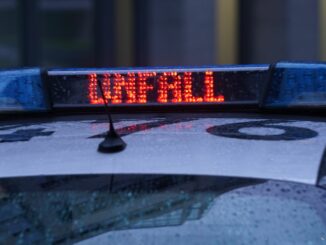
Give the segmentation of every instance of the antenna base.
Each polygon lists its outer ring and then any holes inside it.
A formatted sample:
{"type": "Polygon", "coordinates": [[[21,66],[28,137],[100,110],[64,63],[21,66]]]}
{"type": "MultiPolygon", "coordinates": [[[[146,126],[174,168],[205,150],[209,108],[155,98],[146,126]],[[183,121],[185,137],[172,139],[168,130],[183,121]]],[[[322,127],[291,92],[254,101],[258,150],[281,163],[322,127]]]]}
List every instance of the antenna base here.
{"type": "Polygon", "coordinates": [[[102,153],[114,153],[119,152],[125,149],[127,145],[118,134],[114,131],[111,130],[107,132],[107,135],[106,135],[104,140],[100,143],[98,147],[98,151],[102,153]]]}

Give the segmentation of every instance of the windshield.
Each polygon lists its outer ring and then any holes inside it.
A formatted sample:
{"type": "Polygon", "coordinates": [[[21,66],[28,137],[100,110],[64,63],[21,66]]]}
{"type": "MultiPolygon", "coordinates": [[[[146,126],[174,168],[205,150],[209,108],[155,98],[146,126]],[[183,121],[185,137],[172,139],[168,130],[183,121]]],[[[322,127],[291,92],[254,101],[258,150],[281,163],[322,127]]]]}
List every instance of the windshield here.
{"type": "Polygon", "coordinates": [[[326,213],[325,206],[326,198],[325,191],[314,186],[276,181],[261,181],[250,179],[196,176],[150,175],[94,175],[86,176],[37,177],[2,179],[0,195],[0,244],[130,244],[214,244],[260,244],[264,243],[281,244],[310,244],[322,243],[326,237],[326,213]]]}

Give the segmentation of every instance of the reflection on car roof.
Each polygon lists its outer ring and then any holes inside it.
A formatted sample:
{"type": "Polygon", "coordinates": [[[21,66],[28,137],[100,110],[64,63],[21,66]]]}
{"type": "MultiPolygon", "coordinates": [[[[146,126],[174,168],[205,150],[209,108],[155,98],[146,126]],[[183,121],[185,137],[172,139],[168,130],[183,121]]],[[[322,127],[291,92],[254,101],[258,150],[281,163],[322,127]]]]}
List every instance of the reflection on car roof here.
{"type": "Polygon", "coordinates": [[[117,130],[128,144],[128,148],[122,152],[110,155],[101,154],[96,151],[98,145],[107,129],[107,121],[98,119],[69,121],[53,120],[48,122],[30,123],[17,122],[0,126],[0,169],[1,177],[45,175],[88,174],[118,173],[123,174],[184,174],[230,176],[296,181],[304,183],[315,184],[318,170],[325,144],[326,130],[326,123],[318,121],[303,121],[299,120],[246,118],[180,117],[152,117],[136,119],[125,119],[117,120],[115,124],[117,130]]]}

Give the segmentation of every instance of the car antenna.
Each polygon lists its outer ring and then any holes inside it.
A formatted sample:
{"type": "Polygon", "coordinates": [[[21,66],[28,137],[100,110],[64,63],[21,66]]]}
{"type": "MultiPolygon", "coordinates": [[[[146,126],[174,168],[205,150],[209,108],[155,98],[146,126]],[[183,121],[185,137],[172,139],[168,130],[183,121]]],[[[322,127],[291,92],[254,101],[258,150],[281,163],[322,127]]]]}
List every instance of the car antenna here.
{"type": "Polygon", "coordinates": [[[125,149],[127,145],[122,139],[120,135],[116,132],[111,115],[109,108],[108,103],[105,96],[102,85],[102,83],[99,78],[97,81],[102,97],[108,118],[109,122],[109,131],[106,132],[105,139],[99,144],[98,149],[98,151],[102,153],[114,153],[119,152],[125,149]]]}

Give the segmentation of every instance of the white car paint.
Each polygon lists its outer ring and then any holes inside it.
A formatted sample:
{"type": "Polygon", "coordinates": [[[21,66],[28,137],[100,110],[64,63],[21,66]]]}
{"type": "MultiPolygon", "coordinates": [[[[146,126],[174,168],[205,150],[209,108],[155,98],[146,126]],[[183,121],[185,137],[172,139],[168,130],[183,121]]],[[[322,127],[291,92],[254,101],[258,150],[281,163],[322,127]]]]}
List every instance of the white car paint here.
{"type": "MultiPolygon", "coordinates": [[[[30,141],[22,142],[0,143],[0,177],[79,174],[182,174],[227,176],[248,177],[294,181],[311,184],[315,184],[321,158],[325,147],[326,137],[326,123],[309,121],[294,121],[276,124],[283,125],[302,127],[314,130],[318,133],[317,137],[303,140],[287,141],[244,140],[217,136],[207,133],[206,129],[211,126],[253,121],[260,121],[258,119],[209,118],[196,119],[192,121],[176,123],[138,132],[125,136],[124,139],[128,146],[123,152],[112,154],[104,154],[97,152],[97,148],[102,139],[88,137],[104,132],[107,128],[107,122],[94,124],[89,121],[64,121],[45,123],[25,126],[15,129],[0,130],[0,134],[9,134],[21,129],[43,128],[47,131],[56,131],[50,136],[33,137],[30,141]]],[[[131,120],[117,122],[115,126],[119,128],[149,121],[131,120]]],[[[247,133],[253,133],[254,129],[250,128],[241,130],[247,133]]],[[[266,135],[273,135],[273,130],[266,128],[266,135]]],[[[257,134],[262,135],[264,128],[259,128],[257,134]]],[[[280,131],[274,130],[275,134],[280,134],[280,131]]]]}

